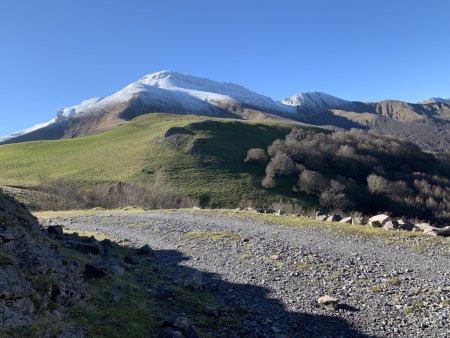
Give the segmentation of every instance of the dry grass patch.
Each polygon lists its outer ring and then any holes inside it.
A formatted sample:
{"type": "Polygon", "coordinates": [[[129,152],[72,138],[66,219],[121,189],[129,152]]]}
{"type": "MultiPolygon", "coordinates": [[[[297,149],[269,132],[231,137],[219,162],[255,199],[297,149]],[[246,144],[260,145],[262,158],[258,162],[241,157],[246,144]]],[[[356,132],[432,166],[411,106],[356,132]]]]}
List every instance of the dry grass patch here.
{"type": "Polygon", "coordinates": [[[234,240],[236,241],[241,239],[242,238],[238,235],[230,231],[215,232],[203,231],[191,231],[186,234],[186,236],[190,239],[203,239],[220,240],[227,239],[234,240]]]}

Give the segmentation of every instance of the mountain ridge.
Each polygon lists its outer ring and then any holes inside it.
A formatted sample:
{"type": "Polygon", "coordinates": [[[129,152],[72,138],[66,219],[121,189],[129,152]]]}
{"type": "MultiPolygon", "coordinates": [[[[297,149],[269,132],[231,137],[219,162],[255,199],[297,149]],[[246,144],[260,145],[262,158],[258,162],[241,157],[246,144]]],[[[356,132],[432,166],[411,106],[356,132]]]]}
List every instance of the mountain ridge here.
{"type": "MultiPolygon", "coordinates": [[[[0,138],[0,144],[22,142],[45,139],[71,138],[99,133],[116,127],[141,115],[158,112],[177,114],[192,114],[216,117],[258,120],[285,120],[332,128],[356,128],[368,130],[380,125],[379,120],[397,122],[426,121],[430,125],[450,123],[450,103],[445,103],[446,99],[435,98],[423,101],[427,103],[411,103],[394,100],[388,100],[377,102],[364,102],[344,100],[322,92],[297,93],[279,101],[274,100],[267,96],[259,94],[240,85],[228,82],[221,82],[172,71],[161,71],[147,75],[106,97],[95,97],[83,101],[77,105],[57,109],[57,116],[49,121],[0,138]]],[[[429,149],[443,151],[442,147],[434,149],[432,145],[429,149]]],[[[450,140],[446,137],[445,144],[450,146],[450,140]]],[[[428,144],[428,140],[422,144],[428,144]]]]}

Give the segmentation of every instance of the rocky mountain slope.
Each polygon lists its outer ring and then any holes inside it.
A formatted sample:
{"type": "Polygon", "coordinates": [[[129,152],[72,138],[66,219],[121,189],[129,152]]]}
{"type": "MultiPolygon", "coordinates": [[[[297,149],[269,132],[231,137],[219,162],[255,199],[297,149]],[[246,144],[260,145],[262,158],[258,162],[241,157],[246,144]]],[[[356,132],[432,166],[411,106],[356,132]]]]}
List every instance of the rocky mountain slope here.
{"type": "Polygon", "coordinates": [[[296,121],[335,128],[357,128],[384,133],[412,141],[430,150],[448,151],[450,144],[449,131],[450,104],[448,99],[434,98],[415,104],[392,100],[370,103],[343,100],[321,92],[299,93],[279,101],[275,101],[268,97],[251,91],[239,85],[231,83],[222,83],[203,78],[171,71],[163,71],[147,75],[106,98],[97,97],[83,101],[79,105],[59,109],[55,118],[50,121],[1,138],[0,143],[15,143],[36,140],[70,138],[98,133],[111,129],[138,116],[150,113],[159,112],[178,114],[194,114],[226,118],[230,117],[243,119],[296,121]],[[399,123],[405,127],[396,132],[399,123]]]}

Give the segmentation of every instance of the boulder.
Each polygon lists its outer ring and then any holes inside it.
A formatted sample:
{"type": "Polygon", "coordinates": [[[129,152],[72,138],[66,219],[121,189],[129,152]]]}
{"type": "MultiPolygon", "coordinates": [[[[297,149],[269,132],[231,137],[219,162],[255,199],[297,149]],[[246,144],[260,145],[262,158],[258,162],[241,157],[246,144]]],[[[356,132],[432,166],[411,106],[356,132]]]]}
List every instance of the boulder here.
{"type": "Polygon", "coordinates": [[[200,289],[203,283],[203,275],[201,271],[195,271],[186,278],[184,282],[184,286],[193,290],[197,290],[200,289]]]}
{"type": "Polygon", "coordinates": [[[100,254],[102,250],[101,246],[97,243],[90,243],[78,242],[74,242],[76,243],[72,243],[75,250],[87,254],[100,254]]]}
{"type": "Polygon", "coordinates": [[[352,224],[352,217],[346,217],[344,218],[339,221],[339,223],[352,224]]]}
{"type": "Polygon", "coordinates": [[[398,229],[402,230],[406,230],[411,231],[415,228],[415,225],[412,223],[401,219],[397,221],[398,227],[398,229]]]}
{"type": "Polygon", "coordinates": [[[175,330],[169,327],[168,327],[159,333],[158,338],[184,338],[182,332],[175,330]]]}
{"type": "Polygon", "coordinates": [[[115,258],[108,258],[102,260],[95,263],[95,267],[110,274],[120,276],[124,275],[125,271],[125,268],[121,265],[119,264],[115,258]]]}
{"type": "Polygon", "coordinates": [[[450,236],[450,226],[445,226],[447,227],[439,228],[436,230],[438,236],[441,236],[446,237],[450,236]]]}
{"type": "Polygon", "coordinates": [[[8,265],[0,265],[0,320],[3,327],[10,328],[31,324],[35,317],[35,309],[31,300],[32,290],[32,286],[26,279],[18,268],[12,265],[6,264],[8,265]]]}
{"type": "Polygon", "coordinates": [[[339,215],[333,214],[329,216],[326,219],[327,222],[337,222],[341,220],[341,216],[339,215]]]}
{"type": "Polygon", "coordinates": [[[359,217],[355,217],[353,218],[352,219],[352,223],[350,224],[357,225],[361,225],[362,223],[362,219],[359,217]]]}
{"type": "Polygon", "coordinates": [[[60,225],[50,225],[49,227],[48,225],[47,232],[49,234],[58,235],[62,235],[64,234],[63,229],[64,228],[60,225]]]}
{"type": "Polygon", "coordinates": [[[164,320],[163,327],[165,328],[169,327],[175,330],[177,330],[181,332],[186,332],[191,325],[189,320],[185,315],[181,314],[172,314],[164,320]]]}
{"type": "Polygon", "coordinates": [[[425,233],[423,234],[428,234],[430,235],[437,236],[437,234],[435,231],[436,228],[432,226],[428,223],[419,223],[414,226],[425,233]]]}
{"type": "Polygon", "coordinates": [[[200,338],[200,335],[197,330],[190,322],[186,316],[182,314],[174,314],[166,318],[163,324],[164,330],[160,333],[159,337],[162,338],[180,337],[193,338],[200,338]]]}
{"type": "Polygon", "coordinates": [[[450,226],[448,226],[441,228],[434,227],[426,223],[422,223],[422,224],[415,225],[419,228],[423,230],[424,234],[432,235],[433,236],[441,236],[446,237],[450,236],[450,226]]]}
{"type": "Polygon", "coordinates": [[[388,221],[383,225],[383,229],[388,230],[397,230],[399,226],[398,222],[394,220],[390,221],[388,221]]]}
{"type": "Polygon", "coordinates": [[[370,218],[368,222],[368,225],[374,227],[383,227],[385,223],[392,220],[390,216],[382,214],[380,214],[370,218]]]}
{"type": "Polygon", "coordinates": [[[324,220],[325,222],[328,216],[326,215],[319,215],[315,217],[315,220],[323,222],[324,220]]]}
{"type": "Polygon", "coordinates": [[[83,274],[86,279],[99,278],[106,276],[108,274],[102,269],[92,264],[86,264],[85,267],[84,272],[83,274]]]}
{"type": "Polygon", "coordinates": [[[415,226],[422,231],[425,231],[429,229],[434,228],[428,223],[417,223],[415,226]]]}
{"type": "Polygon", "coordinates": [[[338,301],[336,298],[326,295],[318,298],[317,302],[319,305],[320,306],[330,310],[333,310],[337,308],[339,302],[338,301]]]}

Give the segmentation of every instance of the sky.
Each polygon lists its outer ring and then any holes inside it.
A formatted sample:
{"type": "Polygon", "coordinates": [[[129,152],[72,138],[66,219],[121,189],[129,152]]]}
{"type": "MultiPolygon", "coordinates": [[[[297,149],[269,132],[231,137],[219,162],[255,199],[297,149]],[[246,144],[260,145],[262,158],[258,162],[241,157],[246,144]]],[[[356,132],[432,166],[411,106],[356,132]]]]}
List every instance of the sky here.
{"type": "Polygon", "coordinates": [[[52,119],[57,108],[75,105],[88,98],[109,95],[147,74],[162,70],[172,70],[220,81],[237,83],[257,92],[278,100],[298,92],[321,91],[348,100],[373,101],[392,99],[414,102],[431,97],[450,97],[450,1],[445,0],[248,0],[12,0],[0,0],[0,136],[52,119]]]}

